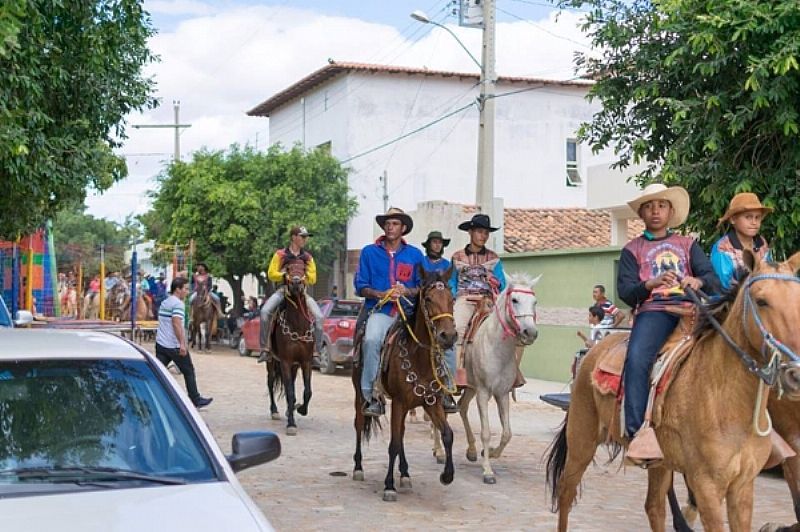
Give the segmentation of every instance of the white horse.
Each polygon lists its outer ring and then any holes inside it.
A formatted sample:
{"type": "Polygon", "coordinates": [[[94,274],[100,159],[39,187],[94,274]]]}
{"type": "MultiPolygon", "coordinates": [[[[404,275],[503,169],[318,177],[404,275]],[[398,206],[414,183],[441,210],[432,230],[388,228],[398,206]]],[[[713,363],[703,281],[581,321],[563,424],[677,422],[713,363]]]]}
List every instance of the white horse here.
{"type": "MultiPolygon", "coordinates": [[[[530,345],[537,339],[536,314],[537,301],[533,288],[542,276],[532,279],[524,274],[513,274],[508,277],[507,287],[499,296],[491,313],[479,326],[470,344],[464,344],[464,361],[469,387],[464,389],[463,395],[458,404],[468,443],[466,458],[473,462],[477,460],[475,440],[468,418],[468,410],[472,399],[476,397],[481,423],[481,437],[483,448],[483,483],[494,484],[496,480],[489,459],[500,457],[512,436],[509,415],[509,397],[512,391],[517,372],[515,350],[518,345],[530,345]],[[495,399],[502,426],[502,432],[499,447],[490,448],[490,433],[488,406],[490,398],[495,399]]],[[[438,437],[433,451],[438,458],[441,450],[438,437]]]]}

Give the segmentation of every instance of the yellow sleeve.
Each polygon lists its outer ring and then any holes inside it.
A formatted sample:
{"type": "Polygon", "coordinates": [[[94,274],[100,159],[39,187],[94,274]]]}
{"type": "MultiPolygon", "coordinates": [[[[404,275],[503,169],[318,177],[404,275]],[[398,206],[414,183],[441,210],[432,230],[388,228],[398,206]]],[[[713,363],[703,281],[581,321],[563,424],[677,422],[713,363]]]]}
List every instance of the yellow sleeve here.
{"type": "Polygon", "coordinates": [[[309,285],[314,285],[317,280],[317,274],[316,265],[314,260],[312,256],[306,266],[306,283],[309,285]]]}
{"type": "Polygon", "coordinates": [[[268,267],[267,276],[269,280],[273,282],[278,283],[282,282],[284,278],[284,274],[280,271],[281,261],[280,254],[277,252],[273,254],[273,255],[268,267]]]}

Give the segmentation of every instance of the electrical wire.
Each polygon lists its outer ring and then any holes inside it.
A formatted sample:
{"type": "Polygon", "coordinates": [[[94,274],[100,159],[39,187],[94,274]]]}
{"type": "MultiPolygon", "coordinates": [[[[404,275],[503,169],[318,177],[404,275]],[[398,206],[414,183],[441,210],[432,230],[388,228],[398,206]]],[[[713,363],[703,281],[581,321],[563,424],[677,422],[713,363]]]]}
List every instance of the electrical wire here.
{"type": "Polygon", "coordinates": [[[563,40],[567,41],[582,47],[588,50],[594,51],[594,49],[580,42],[575,40],[568,37],[563,36],[549,30],[537,24],[532,21],[510,12],[500,7],[496,7],[496,10],[501,12],[518,20],[529,24],[540,30],[557,38],[563,40]]]}
{"type": "Polygon", "coordinates": [[[564,6],[557,5],[553,3],[545,2],[541,2],[530,0],[512,0],[519,3],[535,6],[549,7],[553,9],[569,11],[580,12],[587,12],[579,8],[564,6]]]}

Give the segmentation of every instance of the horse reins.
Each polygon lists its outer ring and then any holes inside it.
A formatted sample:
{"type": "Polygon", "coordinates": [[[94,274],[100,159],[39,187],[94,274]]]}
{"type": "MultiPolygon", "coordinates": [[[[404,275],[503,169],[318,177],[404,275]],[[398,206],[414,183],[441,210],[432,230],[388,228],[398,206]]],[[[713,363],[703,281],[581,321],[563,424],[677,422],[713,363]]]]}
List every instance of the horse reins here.
{"type": "Polygon", "coordinates": [[[522,329],[519,318],[532,317],[536,323],[537,317],[535,310],[533,314],[515,314],[514,312],[511,294],[516,293],[521,293],[535,296],[534,290],[509,287],[504,293],[505,299],[506,315],[510,318],[511,322],[509,325],[503,318],[499,310],[500,305],[495,305],[495,312],[503,330],[503,339],[511,337],[517,337],[520,333],[522,329]]]}

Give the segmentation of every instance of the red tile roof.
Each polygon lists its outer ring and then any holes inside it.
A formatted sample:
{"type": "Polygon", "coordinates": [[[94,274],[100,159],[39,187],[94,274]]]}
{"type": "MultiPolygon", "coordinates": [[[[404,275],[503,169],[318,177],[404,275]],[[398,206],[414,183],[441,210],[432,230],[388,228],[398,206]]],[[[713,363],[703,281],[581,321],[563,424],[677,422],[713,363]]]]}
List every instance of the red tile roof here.
{"type": "MultiPolygon", "coordinates": [[[[577,208],[565,208],[561,209],[504,209],[504,248],[506,252],[527,252],[549,250],[587,248],[609,246],[611,242],[611,216],[608,211],[577,208]]],[[[631,239],[641,233],[644,227],[641,221],[637,219],[628,221],[627,239],[631,239]]]]}
{"type": "MultiPolygon", "coordinates": [[[[270,113],[284,104],[298,97],[343,72],[357,72],[416,75],[447,77],[456,77],[460,79],[466,79],[479,80],[479,74],[437,70],[422,68],[347,62],[332,62],[301,79],[282,91],[274,95],[247,112],[248,116],[270,116],[270,113]]],[[[590,86],[595,82],[585,79],[563,80],[553,80],[537,78],[506,76],[498,76],[498,82],[550,85],[555,86],[575,86],[586,87],[590,86]]]]}

